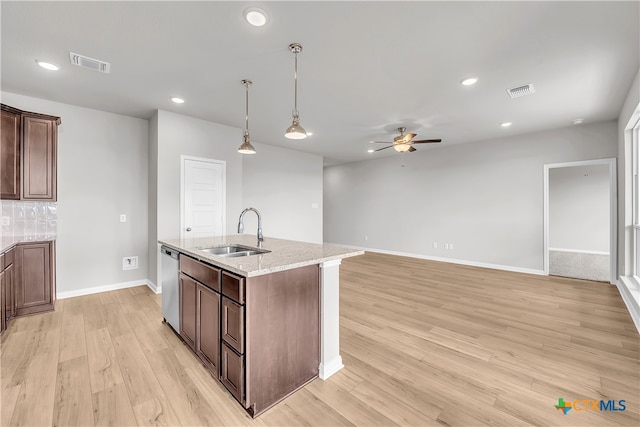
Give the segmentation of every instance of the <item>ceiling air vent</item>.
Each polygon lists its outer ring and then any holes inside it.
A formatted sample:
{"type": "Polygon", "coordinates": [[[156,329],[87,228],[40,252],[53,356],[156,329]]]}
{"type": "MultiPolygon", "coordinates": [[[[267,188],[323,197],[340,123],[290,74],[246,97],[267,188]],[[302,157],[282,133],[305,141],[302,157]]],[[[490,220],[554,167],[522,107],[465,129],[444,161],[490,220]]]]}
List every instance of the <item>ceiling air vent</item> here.
{"type": "Polygon", "coordinates": [[[507,90],[508,93],[511,98],[515,98],[524,96],[529,95],[535,93],[535,90],[533,84],[528,84],[526,85],[520,86],[508,89],[507,90]]]}
{"type": "Polygon", "coordinates": [[[96,71],[109,74],[110,69],[110,63],[106,62],[71,52],[69,52],[70,58],[71,63],[78,66],[96,71]]]}

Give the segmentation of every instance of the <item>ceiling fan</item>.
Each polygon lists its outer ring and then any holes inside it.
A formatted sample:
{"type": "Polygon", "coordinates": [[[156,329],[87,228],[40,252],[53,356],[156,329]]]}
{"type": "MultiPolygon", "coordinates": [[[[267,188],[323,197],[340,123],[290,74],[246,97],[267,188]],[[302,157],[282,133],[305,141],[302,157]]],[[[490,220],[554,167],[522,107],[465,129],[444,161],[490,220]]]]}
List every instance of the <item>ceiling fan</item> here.
{"type": "MultiPolygon", "coordinates": [[[[406,127],[399,127],[398,130],[400,133],[400,135],[395,137],[392,144],[382,148],[373,151],[380,151],[389,148],[393,147],[397,152],[412,152],[417,150],[412,145],[416,144],[429,143],[437,143],[441,142],[441,139],[435,139],[421,140],[413,141],[413,138],[418,135],[414,133],[409,133],[405,135],[406,127]]],[[[389,142],[371,141],[373,143],[382,143],[389,144],[389,142]]]]}

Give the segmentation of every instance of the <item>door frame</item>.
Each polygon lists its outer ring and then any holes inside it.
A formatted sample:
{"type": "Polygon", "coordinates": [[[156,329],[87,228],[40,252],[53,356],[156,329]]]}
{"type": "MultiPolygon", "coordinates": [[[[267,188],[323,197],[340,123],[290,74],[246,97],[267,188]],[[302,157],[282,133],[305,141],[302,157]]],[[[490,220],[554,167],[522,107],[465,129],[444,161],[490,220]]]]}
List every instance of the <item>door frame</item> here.
{"type": "Polygon", "coordinates": [[[544,274],[549,276],[549,173],[550,169],[556,168],[580,166],[601,165],[608,165],[609,169],[609,182],[610,222],[609,252],[610,264],[610,283],[615,284],[617,280],[617,183],[616,158],[605,158],[601,159],[547,164],[544,165],[544,225],[543,250],[544,274]]]}
{"type": "Polygon", "coordinates": [[[182,155],[180,157],[180,234],[180,239],[185,239],[185,161],[189,160],[218,164],[222,165],[222,210],[223,214],[222,219],[222,235],[226,234],[226,161],[192,156],[182,155]]]}

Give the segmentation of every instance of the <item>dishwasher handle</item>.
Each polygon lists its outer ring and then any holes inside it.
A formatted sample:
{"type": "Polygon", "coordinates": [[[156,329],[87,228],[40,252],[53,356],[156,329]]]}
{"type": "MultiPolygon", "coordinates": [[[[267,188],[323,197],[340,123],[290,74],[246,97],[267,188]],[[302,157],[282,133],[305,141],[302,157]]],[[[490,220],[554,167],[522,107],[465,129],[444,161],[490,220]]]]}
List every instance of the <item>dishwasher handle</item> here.
{"type": "Polygon", "coordinates": [[[179,254],[179,252],[171,248],[165,246],[161,246],[161,253],[164,255],[170,256],[170,257],[175,259],[178,260],[179,254]]]}

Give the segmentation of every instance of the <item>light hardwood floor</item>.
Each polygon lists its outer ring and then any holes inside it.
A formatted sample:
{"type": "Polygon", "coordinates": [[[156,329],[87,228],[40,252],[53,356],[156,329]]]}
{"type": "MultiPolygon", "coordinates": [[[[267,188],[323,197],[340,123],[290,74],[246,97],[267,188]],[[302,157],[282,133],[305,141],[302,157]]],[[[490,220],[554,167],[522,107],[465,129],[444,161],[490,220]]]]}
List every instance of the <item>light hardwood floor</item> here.
{"type": "Polygon", "coordinates": [[[152,294],[145,286],[58,301],[55,312],[16,319],[2,338],[0,425],[83,425],[240,425],[281,426],[390,425],[501,426],[538,425],[577,426],[640,425],[640,339],[615,287],[601,283],[521,274],[369,253],[344,261],[341,270],[341,350],[345,368],[325,382],[318,379],[253,421],[217,381],[213,380],[167,325],[161,323],[161,296],[152,294]],[[578,399],[626,399],[626,412],[571,411],[565,416],[553,407],[561,396],[566,402],[578,399]]]}

